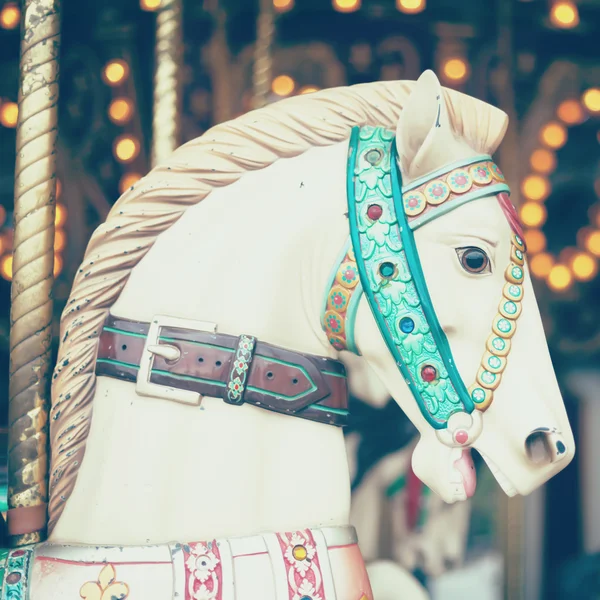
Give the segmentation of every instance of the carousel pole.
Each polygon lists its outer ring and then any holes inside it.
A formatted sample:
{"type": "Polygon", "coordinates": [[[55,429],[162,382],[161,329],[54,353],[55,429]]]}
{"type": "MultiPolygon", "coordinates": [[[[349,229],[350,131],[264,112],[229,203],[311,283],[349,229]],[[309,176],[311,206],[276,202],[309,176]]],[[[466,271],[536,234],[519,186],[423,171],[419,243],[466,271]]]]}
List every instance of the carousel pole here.
{"type": "Polygon", "coordinates": [[[273,64],[272,49],[274,34],[274,22],[275,18],[274,11],[273,0],[260,0],[260,10],[257,22],[257,37],[255,47],[254,67],[253,76],[253,105],[255,109],[263,107],[267,104],[272,82],[272,68],[273,64]]]}
{"type": "Polygon", "coordinates": [[[182,0],[163,0],[157,15],[155,50],[154,102],[151,163],[153,167],[167,159],[178,146],[180,141],[181,106],[182,102],[181,85],[181,75],[183,56],[182,47],[182,0]]]}
{"type": "Polygon", "coordinates": [[[48,488],[48,464],[47,439],[53,307],[52,292],[53,285],[55,213],[57,120],[60,27],[59,14],[60,0],[25,0],[21,42],[19,103],[15,181],[13,271],[11,299],[8,475],[9,479],[7,524],[10,546],[15,547],[43,541],[46,535],[48,488]]]}

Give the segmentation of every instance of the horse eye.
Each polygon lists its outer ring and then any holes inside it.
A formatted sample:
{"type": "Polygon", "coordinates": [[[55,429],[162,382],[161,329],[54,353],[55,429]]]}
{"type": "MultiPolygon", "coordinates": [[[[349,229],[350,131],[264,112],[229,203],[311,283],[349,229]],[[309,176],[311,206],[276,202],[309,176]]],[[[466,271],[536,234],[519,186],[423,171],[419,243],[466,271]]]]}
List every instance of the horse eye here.
{"type": "Polygon", "coordinates": [[[460,248],[456,250],[462,267],[466,271],[473,274],[491,273],[491,271],[489,258],[483,249],[475,247],[468,247],[466,248],[460,248]]]}

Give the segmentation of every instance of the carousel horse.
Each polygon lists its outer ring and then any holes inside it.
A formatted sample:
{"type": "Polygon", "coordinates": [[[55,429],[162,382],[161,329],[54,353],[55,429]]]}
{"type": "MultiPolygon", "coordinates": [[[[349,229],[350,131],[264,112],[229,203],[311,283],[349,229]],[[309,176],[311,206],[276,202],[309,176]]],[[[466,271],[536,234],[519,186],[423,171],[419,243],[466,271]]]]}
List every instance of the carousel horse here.
{"type": "MultiPolygon", "coordinates": [[[[350,486],[342,426],[348,421],[345,353],[359,354],[418,429],[420,437],[412,458],[414,473],[447,503],[464,500],[476,491],[471,449],[478,450],[507,494],[527,494],[565,467],[574,454],[574,441],[555,378],[524,257],[526,249],[505,180],[491,157],[504,136],[508,118],[498,108],[442,87],[431,71],[415,82],[373,83],[288,99],[220,125],[182,147],[121,197],[92,237],[61,320],[61,342],[53,382],[50,436],[49,542],[8,552],[3,562],[3,597],[111,599],[372,600],[374,594],[349,520],[350,486]]],[[[402,589],[390,587],[385,595],[403,598],[402,589]]],[[[374,592],[386,583],[373,576],[374,592]]],[[[12,533],[23,527],[15,516],[12,533]]]]}

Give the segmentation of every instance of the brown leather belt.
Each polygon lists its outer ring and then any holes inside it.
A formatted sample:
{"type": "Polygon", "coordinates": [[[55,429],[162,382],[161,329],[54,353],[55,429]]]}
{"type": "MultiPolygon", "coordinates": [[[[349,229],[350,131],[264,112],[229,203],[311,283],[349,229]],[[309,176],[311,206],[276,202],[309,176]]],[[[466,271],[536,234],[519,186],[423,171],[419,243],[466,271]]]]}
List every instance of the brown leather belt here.
{"type": "Polygon", "coordinates": [[[348,421],[348,393],[345,369],[342,363],[331,359],[286,350],[244,335],[238,337],[217,333],[208,324],[157,316],[151,324],[109,316],[101,334],[95,374],[135,382],[139,394],[194,404],[198,404],[202,396],[217,397],[231,404],[247,403],[276,412],[343,427],[348,421]]]}

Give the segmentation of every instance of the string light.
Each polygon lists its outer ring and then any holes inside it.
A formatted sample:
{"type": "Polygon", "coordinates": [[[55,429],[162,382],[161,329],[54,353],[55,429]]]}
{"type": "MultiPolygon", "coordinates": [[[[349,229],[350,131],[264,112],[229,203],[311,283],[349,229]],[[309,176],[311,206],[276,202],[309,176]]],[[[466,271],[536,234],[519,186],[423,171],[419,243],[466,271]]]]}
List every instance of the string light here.
{"type": "Polygon", "coordinates": [[[103,70],[103,78],[105,82],[108,85],[113,87],[119,85],[125,81],[129,74],[129,66],[124,60],[113,60],[106,64],[103,70]]]}
{"type": "Polygon", "coordinates": [[[548,174],[554,171],[557,163],[555,154],[549,150],[545,149],[538,149],[533,152],[530,158],[530,164],[533,169],[544,174],[548,174]]]}
{"type": "Polygon", "coordinates": [[[294,79],[287,75],[281,75],[276,77],[275,77],[272,83],[272,89],[273,93],[279,96],[288,96],[294,91],[295,85],[294,79]]]}
{"type": "Polygon", "coordinates": [[[54,250],[56,252],[63,250],[66,245],[66,235],[63,229],[56,229],[55,233],[54,250]]]}
{"type": "Polygon", "coordinates": [[[12,2],[7,2],[4,6],[0,12],[0,27],[6,30],[10,30],[15,29],[19,26],[21,17],[21,13],[19,8],[17,4],[12,2]]]}
{"type": "Polygon", "coordinates": [[[535,202],[526,202],[521,208],[520,214],[523,224],[529,227],[536,228],[544,224],[547,216],[547,212],[543,204],[535,202]]]}
{"type": "Polygon", "coordinates": [[[54,256],[54,260],[53,273],[55,278],[59,276],[62,271],[63,267],[63,260],[61,256],[55,252],[54,256]]]}
{"type": "Polygon", "coordinates": [[[528,253],[531,255],[537,254],[545,250],[547,242],[545,234],[541,230],[537,229],[531,229],[524,232],[524,235],[528,253]]]}
{"type": "Polygon", "coordinates": [[[111,103],[109,107],[109,116],[112,122],[116,124],[121,125],[129,121],[133,114],[133,104],[128,98],[116,98],[111,103]]]}
{"type": "Polygon", "coordinates": [[[294,7],[294,0],[273,0],[273,5],[276,11],[280,13],[286,12],[290,10],[294,7]]]}
{"type": "Polygon", "coordinates": [[[142,10],[151,12],[156,11],[161,8],[162,0],[140,0],[140,6],[142,10]]]}
{"type": "Polygon", "coordinates": [[[577,7],[571,0],[562,0],[555,3],[552,7],[550,17],[552,24],[557,27],[566,29],[576,27],[579,23],[579,15],[577,7]]]}
{"type": "Polygon", "coordinates": [[[571,259],[571,268],[576,279],[580,281],[588,281],[594,278],[597,273],[598,268],[596,259],[588,253],[583,252],[579,252],[571,259]]]}
{"type": "Polygon", "coordinates": [[[557,109],[557,115],[563,122],[569,125],[575,125],[580,123],[586,118],[580,102],[576,100],[570,99],[562,102],[557,109]]]}
{"type": "Polygon", "coordinates": [[[404,13],[409,14],[415,14],[423,11],[426,7],[426,0],[396,0],[396,6],[398,10],[404,13]]]}
{"type": "Polygon", "coordinates": [[[551,187],[547,179],[539,175],[529,175],[523,180],[521,189],[525,197],[530,200],[539,201],[545,200],[551,191],[551,187]]]}
{"type": "Polygon", "coordinates": [[[548,276],[548,285],[553,289],[557,291],[562,291],[567,289],[571,286],[573,278],[570,270],[564,265],[558,264],[553,266],[548,276]]]}
{"type": "Polygon", "coordinates": [[[593,231],[585,240],[585,246],[587,250],[591,253],[596,256],[600,256],[600,231],[593,231]]]}
{"type": "Polygon", "coordinates": [[[561,148],[567,141],[567,133],[566,129],[562,124],[555,122],[551,122],[544,126],[541,132],[541,139],[549,148],[557,149],[561,148]]]}
{"type": "Polygon", "coordinates": [[[62,227],[67,219],[67,212],[66,208],[63,204],[57,203],[55,210],[55,227],[62,227]]]}
{"type": "Polygon", "coordinates": [[[300,89],[299,94],[303,94],[301,95],[313,93],[319,91],[319,88],[315,86],[307,85],[309,86],[305,86],[300,89]]]}
{"type": "Polygon", "coordinates": [[[537,277],[541,279],[546,278],[550,273],[554,264],[554,260],[552,256],[548,253],[543,253],[536,254],[536,255],[530,258],[529,265],[532,273],[537,277]]]}
{"type": "Polygon", "coordinates": [[[333,6],[337,11],[346,13],[353,12],[359,9],[361,5],[361,0],[333,0],[333,6]]]}
{"type": "Polygon", "coordinates": [[[0,107],[0,124],[7,128],[12,128],[16,127],[18,119],[18,115],[19,111],[17,103],[13,102],[4,102],[0,107]]]}
{"type": "Polygon", "coordinates": [[[139,155],[140,145],[137,139],[129,135],[124,135],[117,138],[115,141],[113,149],[116,159],[123,163],[128,163],[133,161],[139,155]]]}
{"type": "Polygon", "coordinates": [[[119,192],[122,194],[129,189],[142,178],[142,174],[131,172],[129,173],[125,173],[121,178],[119,184],[119,192]]]}
{"type": "Polygon", "coordinates": [[[455,57],[447,59],[443,64],[443,73],[446,78],[456,83],[461,83],[467,79],[469,72],[469,68],[467,63],[464,59],[455,57]]]}
{"type": "Polygon", "coordinates": [[[600,112],[600,88],[590,88],[583,93],[582,99],[583,103],[590,112],[595,113],[600,112]]]}
{"type": "Polygon", "coordinates": [[[13,256],[9,254],[4,256],[0,260],[0,273],[5,280],[11,281],[13,274],[13,256]]]}

